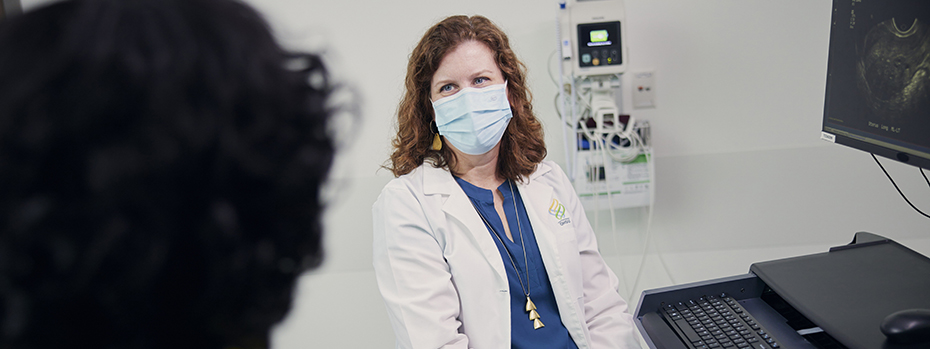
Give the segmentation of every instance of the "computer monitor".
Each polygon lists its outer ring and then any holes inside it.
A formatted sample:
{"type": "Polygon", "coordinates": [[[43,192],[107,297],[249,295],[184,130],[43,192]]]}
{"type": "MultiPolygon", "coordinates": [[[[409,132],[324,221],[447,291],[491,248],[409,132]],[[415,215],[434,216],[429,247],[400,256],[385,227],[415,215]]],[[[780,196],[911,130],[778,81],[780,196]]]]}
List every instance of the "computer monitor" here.
{"type": "Polygon", "coordinates": [[[834,142],[926,169],[930,169],[930,3],[925,0],[834,0],[831,25],[824,113],[822,127],[822,139],[834,142]]]}

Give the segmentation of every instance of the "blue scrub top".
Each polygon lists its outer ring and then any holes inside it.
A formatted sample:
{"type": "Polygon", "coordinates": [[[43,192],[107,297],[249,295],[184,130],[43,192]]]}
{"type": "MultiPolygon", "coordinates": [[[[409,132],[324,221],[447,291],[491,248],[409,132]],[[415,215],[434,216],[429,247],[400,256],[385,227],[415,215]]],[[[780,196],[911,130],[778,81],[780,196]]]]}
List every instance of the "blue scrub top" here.
{"type": "Polygon", "coordinates": [[[488,229],[501,255],[508,279],[511,298],[511,348],[517,349],[534,348],[555,348],[578,349],[561,321],[556,301],[522,198],[518,193],[516,185],[512,185],[515,192],[511,192],[510,181],[506,181],[497,189],[504,195],[503,207],[514,241],[510,241],[506,236],[500,217],[494,207],[492,191],[475,186],[460,178],[454,177],[480,213],[495,230],[488,229]],[[524,292],[527,282],[527,270],[524,260],[524,251],[520,236],[521,228],[525,244],[526,262],[529,266],[529,285],[530,297],[536,306],[541,320],[545,326],[539,329],[534,329],[533,321],[529,319],[529,313],[525,311],[526,299],[524,292]],[[520,229],[514,213],[515,209],[519,216],[520,229]],[[494,237],[495,231],[500,233],[500,239],[494,237]],[[524,284],[521,288],[521,277],[524,284]]]}

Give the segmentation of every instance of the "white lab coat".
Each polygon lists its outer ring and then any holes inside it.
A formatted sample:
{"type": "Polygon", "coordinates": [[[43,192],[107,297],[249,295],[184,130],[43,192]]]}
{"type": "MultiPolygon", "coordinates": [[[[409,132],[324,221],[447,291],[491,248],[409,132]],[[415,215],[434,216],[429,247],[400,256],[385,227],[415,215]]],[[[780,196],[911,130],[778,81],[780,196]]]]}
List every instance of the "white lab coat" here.
{"type": "MultiPolygon", "coordinates": [[[[394,179],[385,186],[373,207],[374,243],[374,266],[380,291],[385,301],[396,338],[397,348],[443,348],[510,349],[511,320],[509,287],[503,261],[493,239],[466,195],[448,171],[425,164],[408,174],[394,179]]],[[[618,293],[618,279],[605,263],[598,251],[595,236],[570,181],[555,163],[544,161],[519,187],[557,302],[561,320],[580,349],[640,348],[632,329],[634,325],[626,303],[618,293]]]]}

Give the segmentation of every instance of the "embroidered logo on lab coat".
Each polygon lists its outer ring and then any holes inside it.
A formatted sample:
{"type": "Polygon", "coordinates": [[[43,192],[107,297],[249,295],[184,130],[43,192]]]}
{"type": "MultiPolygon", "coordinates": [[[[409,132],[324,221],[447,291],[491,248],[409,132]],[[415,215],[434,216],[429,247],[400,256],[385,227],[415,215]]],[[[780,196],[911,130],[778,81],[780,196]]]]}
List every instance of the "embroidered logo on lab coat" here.
{"type": "Polygon", "coordinates": [[[561,204],[557,199],[553,199],[550,205],[549,210],[550,215],[554,216],[559,221],[560,227],[571,222],[570,218],[567,216],[567,212],[565,206],[561,204]]]}

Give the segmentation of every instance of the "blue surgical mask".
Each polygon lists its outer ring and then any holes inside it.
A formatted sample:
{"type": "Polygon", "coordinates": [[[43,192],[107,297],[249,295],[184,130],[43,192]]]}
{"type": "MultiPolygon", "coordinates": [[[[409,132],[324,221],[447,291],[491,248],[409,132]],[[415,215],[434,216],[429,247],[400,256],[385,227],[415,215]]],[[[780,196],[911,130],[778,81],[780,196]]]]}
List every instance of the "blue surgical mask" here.
{"type": "Polygon", "coordinates": [[[465,88],[454,95],[442,98],[432,103],[436,118],[436,123],[440,134],[456,148],[464,153],[472,155],[479,155],[489,152],[500,140],[512,117],[512,113],[506,92],[506,83],[482,88],[465,88]]]}

